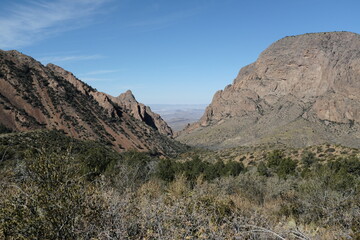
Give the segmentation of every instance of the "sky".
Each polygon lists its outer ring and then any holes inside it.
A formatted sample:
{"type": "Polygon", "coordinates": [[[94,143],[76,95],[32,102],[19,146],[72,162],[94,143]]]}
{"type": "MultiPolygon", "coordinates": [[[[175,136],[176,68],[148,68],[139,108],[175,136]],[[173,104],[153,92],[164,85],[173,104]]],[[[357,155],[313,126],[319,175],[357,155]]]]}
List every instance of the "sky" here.
{"type": "Polygon", "coordinates": [[[186,0],[19,0],[1,0],[0,11],[0,49],[7,50],[15,49],[34,58],[44,64],[53,63],[71,72],[80,79],[100,91],[116,96],[130,88],[138,101],[148,104],[209,104],[215,92],[232,83],[241,68],[255,61],[260,53],[276,40],[288,36],[314,32],[345,31],[360,33],[360,1],[355,0],[186,0]]]}

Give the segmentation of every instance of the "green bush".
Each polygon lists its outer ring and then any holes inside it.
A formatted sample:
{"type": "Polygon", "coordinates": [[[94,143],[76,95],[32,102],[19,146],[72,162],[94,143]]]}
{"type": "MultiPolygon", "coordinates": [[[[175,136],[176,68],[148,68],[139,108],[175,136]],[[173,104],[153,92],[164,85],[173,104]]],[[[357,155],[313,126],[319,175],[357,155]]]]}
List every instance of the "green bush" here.
{"type": "Polygon", "coordinates": [[[176,175],[184,175],[188,181],[194,183],[198,177],[202,175],[205,180],[209,181],[224,176],[236,176],[245,170],[244,166],[241,162],[230,161],[226,163],[222,161],[218,161],[213,164],[203,161],[196,155],[192,160],[184,162],[178,162],[171,160],[166,159],[159,162],[157,169],[157,176],[161,179],[169,182],[174,180],[176,175]]]}
{"type": "Polygon", "coordinates": [[[314,163],[317,161],[317,160],[314,153],[313,152],[305,151],[302,155],[301,161],[305,167],[309,167],[314,163]]]}
{"type": "Polygon", "coordinates": [[[230,161],[225,164],[224,171],[225,175],[230,176],[236,176],[238,175],[245,170],[244,165],[242,163],[233,161],[230,161]]]}
{"type": "Polygon", "coordinates": [[[273,152],[268,155],[267,159],[268,161],[267,166],[273,170],[280,178],[285,178],[289,175],[294,175],[296,172],[297,163],[293,160],[290,158],[285,158],[283,152],[279,150],[274,150],[273,152]]]}
{"type": "Polygon", "coordinates": [[[165,181],[170,182],[174,180],[176,175],[176,165],[172,160],[168,159],[161,159],[158,164],[157,169],[156,176],[165,181]]]}
{"type": "Polygon", "coordinates": [[[295,171],[296,169],[297,163],[290,158],[284,158],[280,163],[280,165],[276,168],[276,172],[278,176],[282,178],[286,178],[289,175],[293,175],[297,172],[295,171]]]}
{"type": "Polygon", "coordinates": [[[98,176],[103,173],[104,173],[107,168],[112,162],[117,160],[117,154],[113,153],[110,149],[103,147],[105,146],[98,145],[100,146],[94,146],[91,148],[86,149],[85,151],[80,154],[80,158],[84,164],[83,173],[86,174],[88,180],[93,180],[98,176]]]}
{"type": "Polygon", "coordinates": [[[273,168],[279,166],[281,162],[284,157],[284,153],[280,150],[275,150],[268,154],[266,158],[268,167],[273,168]]]}
{"type": "Polygon", "coordinates": [[[352,157],[336,159],[338,160],[334,161],[328,163],[328,167],[336,172],[341,171],[341,170],[353,175],[358,176],[360,176],[360,160],[357,158],[352,156],[352,157]]]}

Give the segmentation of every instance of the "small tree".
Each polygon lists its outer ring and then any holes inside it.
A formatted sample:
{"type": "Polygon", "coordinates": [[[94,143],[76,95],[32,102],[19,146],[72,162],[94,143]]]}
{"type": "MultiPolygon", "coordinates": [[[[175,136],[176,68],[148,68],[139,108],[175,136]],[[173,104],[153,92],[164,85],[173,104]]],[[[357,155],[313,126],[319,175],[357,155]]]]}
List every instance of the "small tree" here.
{"type": "Polygon", "coordinates": [[[274,169],[275,173],[280,177],[282,178],[286,178],[288,176],[286,175],[291,175],[295,174],[296,166],[297,168],[297,163],[293,160],[290,158],[285,158],[283,152],[279,150],[274,150],[273,152],[268,155],[267,159],[268,161],[267,166],[270,168],[274,169]]]}
{"type": "Polygon", "coordinates": [[[314,163],[315,163],[317,159],[316,158],[314,153],[313,152],[305,151],[302,155],[302,156],[301,160],[304,165],[304,167],[309,167],[314,163]]]}

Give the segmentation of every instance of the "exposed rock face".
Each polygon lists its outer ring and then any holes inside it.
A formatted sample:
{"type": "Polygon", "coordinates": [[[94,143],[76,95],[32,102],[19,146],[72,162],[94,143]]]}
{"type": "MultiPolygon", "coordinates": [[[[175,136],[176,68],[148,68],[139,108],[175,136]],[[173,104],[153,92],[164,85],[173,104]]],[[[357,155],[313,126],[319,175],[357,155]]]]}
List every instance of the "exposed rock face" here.
{"type": "Polygon", "coordinates": [[[49,64],[46,66],[68,81],[76,87],[80,92],[84,94],[89,93],[102,107],[111,111],[113,107],[113,103],[118,104],[121,108],[134,117],[139,120],[158,131],[162,134],[167,136],[172,137],[173,133],[171,128],[167,124],[161,117],[161,116],[151,111],[150,107],[138,102],[137,101],[131,91],[131,90],[121,94],[117,97],[112,96],[101,92],[93,91],[89,91],[90,87],[85,84],[77,79],[72,73],[65,70],[60,67],[53,64],[49,64]]]}
{"type": "Polygon", "coordinates": [[[160,115],[155,113],[151,111],[150,107],[136,101],[135,97],[130,90],[129,90],[121,94],[117,97],[110,97],[112,101],[120,105],[125,109],[137,119],[144,122],[151,127],[157,130],[162,134],[168,136],[172,136],[173,132],[166,122],[162,119],[160,115]]]}
{"type": "Polygon", "coordinates": [[[188,127],[179,138],[183,141],[194,145],[211,146],[218,144],[222,147],[275,141],[300,146],[324,142],[332,142],[355,146],[360,146],[359,132],[360,114],[360,35],[348,32],[334,32],[330,33],[317,33],[286,37],[274,43],[261,54],[256,62],[242,68],[233,83],[215,94],[212,102],[199,122],[188,127]],[[305,130],[300,133],[286,133],[283,131],[291,131],[290,124],[293,128],[305,130]],[[211,137],[216,128],[219,132],[217,140],[211,137]],[[304,134],[308,129],[314,136],[304,134]]]}
{"type": "Polygon", "coordinates": [[[167,126],[165,122],[161,124],[161,118],[152,113],[146,106],[136,103],[148,111],[144,118],[136,117],[126,103],[121,103],[120,99],[113,102],[114,98],[104,93],[99,92],[79,80],[71,73],[53,64],[43,65],[32,58],[15,51],[0,51],[0,124],[16,131],[23,131],[42,128],[62,130],[75,138],[100,140],[113,145],[118,151],[133,149],[145,151],[150,150],[165,153],[175,152],[180,146],[158,132],[171,136],[171,130],[168,126],[168,132],[164,132],[167,126]],[[154,122],[154,126],[149,125],[150,121],[154,122]]]}

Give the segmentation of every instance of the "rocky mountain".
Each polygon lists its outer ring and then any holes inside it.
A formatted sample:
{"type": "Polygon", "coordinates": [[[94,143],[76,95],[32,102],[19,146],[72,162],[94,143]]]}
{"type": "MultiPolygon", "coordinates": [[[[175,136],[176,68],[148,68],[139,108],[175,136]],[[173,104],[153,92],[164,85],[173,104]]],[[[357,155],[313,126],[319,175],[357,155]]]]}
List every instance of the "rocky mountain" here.
{"type": "Polygon", "coordinates": [[[327,33],[317,33],[286,37],[274,43],[260,54],[256,62],[242,68],[233,83],[214,95],[212,102],[199,122],[191,125],[181,133],[178,139],[187,144],[217,148],[245,145],[273,143],[280,143],[299,147],[327,142],[360,148],[360,35],[349,32],[329,32],[327,33]]]}
{"type": "Polygon", "coordinates": [[[81,139],[99,140],[109,144],[119,151],[133,149],[144,151],[150,150],[162,153],[175,152],[180,146],[169,138],[172,134],[171,128],[156,114],[151,112],[150,108],[138,103],[130,92],[115,98],[96,90],[78,79],[71,73],[58,66],[51,64],[44,66],[39,62],[32,58],[15,51],[0,51],[0,125],[16,131],[24,131],[36,129],[54,129],[61,130],[70,136],[81,139]]]}
{"type": "Polygon", "coordinates": [[[171,137],[173,133],[172,129],[168,125],[161,117],[160,115],[155,113],[151,111],[150,107],[136,101],[135,97],[130,90],[123,93],[116,97],[109,96],[112,101],[125,109],[133,116],[137,119],[145,123],[158,131],[162,134],[171,137]]]}

